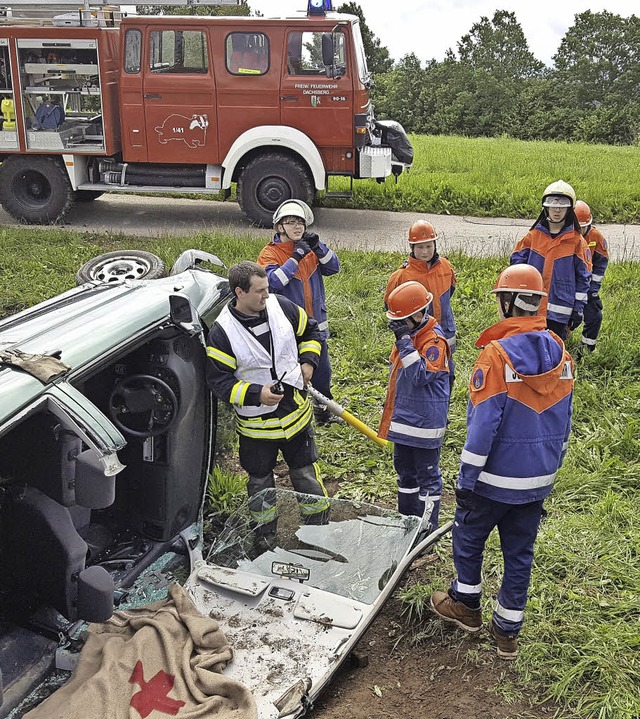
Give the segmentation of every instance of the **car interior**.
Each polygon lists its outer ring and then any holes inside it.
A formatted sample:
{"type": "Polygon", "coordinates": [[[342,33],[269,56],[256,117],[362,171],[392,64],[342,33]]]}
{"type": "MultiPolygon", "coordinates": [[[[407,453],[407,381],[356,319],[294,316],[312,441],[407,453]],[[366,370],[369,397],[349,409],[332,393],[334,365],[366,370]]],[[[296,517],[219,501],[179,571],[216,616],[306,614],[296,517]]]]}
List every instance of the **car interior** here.
{"type": "Polygon", "coordinates": [[[120,430],[128,443],[117,455],[124,468],[117,474],[106,476],[97,451],[85,443],[75,425],[43,398],[0,438],[0,668],[0,716],[6,716],[28,687],[38,685],[55,664],[56,650],[70,636],[72,627],[85,621],[105,621],[126,599],[141,574],[168,552],[183,557],[187,569],[189,548],[180,533],[198,521],[215,437],[215,407],[205,382],[205,352],[199,339],[172,325],[157,329],[143,341],[110,358],[108,363],[72,378],[71,383],[120,430]]]}

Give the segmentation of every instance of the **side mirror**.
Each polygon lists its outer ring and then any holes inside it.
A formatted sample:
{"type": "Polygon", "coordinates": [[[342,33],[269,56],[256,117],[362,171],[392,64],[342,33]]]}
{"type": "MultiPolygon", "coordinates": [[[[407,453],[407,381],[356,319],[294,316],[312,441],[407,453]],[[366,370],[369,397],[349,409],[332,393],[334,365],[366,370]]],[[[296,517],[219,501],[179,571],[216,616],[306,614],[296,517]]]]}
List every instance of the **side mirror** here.
{"type": "Polygon", "coordinates": [[[329,33],[324,33],[322,36],[322,57],[323,63],[325,67],[329,67],[333,66],[334,62],[334,44],[333,35],[329,33]]]}
{"type": "Polygon", "coordinates": [[[169,299],[170,303],[170,317],[173,323],[178,324],[193,324],[193,315],[191,303],[188,297],[180,294],[172,294],[169,299]]]}

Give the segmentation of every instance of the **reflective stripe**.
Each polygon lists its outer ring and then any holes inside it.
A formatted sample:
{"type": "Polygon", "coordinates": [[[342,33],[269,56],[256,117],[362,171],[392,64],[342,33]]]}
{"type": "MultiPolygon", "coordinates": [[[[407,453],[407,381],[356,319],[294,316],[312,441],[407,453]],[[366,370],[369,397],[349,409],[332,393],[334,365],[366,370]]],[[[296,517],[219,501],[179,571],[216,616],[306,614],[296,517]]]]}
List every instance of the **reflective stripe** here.
{"type": "Polygon", "coordinates": [[[416,362],[420,361],[420,356],[416,349],[414,351],[407,355],[401,358],[402,366],[406,368],[410,366],[416,362]]]}
{"type": "Polygon", "coordinates": [[[450,338],[446,338],[449,345],[452,350],[455,348],[456,344],[456,337],[454,336],[450,338]]]}
{"type": "Polygon", "coordinates": [[[583,335],[582,338],[582,344],[595,346],[597,341],[598,340],[594,339],[588,338],[583,335]]]}
{"type": "Polygon", "coordinates": [[[568,316],[572,314],[572,308],[554,304],[549,303],[547,306],[547,310],[559,314],[568,316]]]}
{"type": "Polygon", "coordinates": [[[328,498],[319,496],[319,499],[313,502],[304,503],[300,501],[299,506],[301,514],[308,516],[320,513],[329,509],[330,505],[328,498]]]}
{"type": "Polygon", "coordinates": [[[254,336],[259,336],[269,331],[269,325],[267,321],[263,323],[250,328],[250,330],[254,336]]]}
{"type": "Polygon", "coordinates": [[[496,601],[494,613],[506,620],[512,622],[519,622],[523,620],[524,616],[524,610],[510,610],[503,607],[500,603],[496,601]]]}
{"type": "Polygon", "coordinates": [[[318,259],[321,264],[325,264],[329,262],[334,256],[334,252],[330,249],[329,248],[327,254],[323,257],[318,259]]]}
{"type": "Polygon", "coordinates": [[[419,493],[419,487],[411,488],[398,487],[398,492],[404,494],[410,494],[419,493]]]}
{"type": "Polygon", "coordinates": [[[575,295],[575,299],[579,301],[585,301],[588,299],[587,294],[586,292],[576,292],[575,295]]]}
{"type": "Polygon", "coordinates": [[[569,444],[569,442],[567,441],[565,442],[564,442],[562,446],[562,450],[564,451],[568,448],[569,444]]]}
{"type": "Polygon", "coordinates": [[[299,313],[299,317],[298,326],[296,331],[296,335],[299,336],[303,335],[306,329],[307,324],[308,320],[308,317],[305,311],[300,307],[298,307],[299,313]]]}
{"type": "Polygon", "coordinates": [[[497,475],[482,471],[477,480],[496,487],[510,489],[520,490],[537,488],[547,486],[553,483],[557,473],[532,477],[510,477],[497,475]]]}
{"type": "Polygon", "coordinates": [[[258,523],[267,523],[272,521],[276,519],[277,514],[277,510],[276,505],[260,511],[249,511],[254,521],[258,523]]]}
{"type": "Polygon", "coordinates": [[[321,351],[321,346],[319,342],[314,340],[310,340],[305,342],[300,343],[298,349],[300,354],[307,352],[316,353],[314,354],[320,355],[321,351]]]}
{"type": "Polygon", "coordinates": [[[232,388],[230,395],[230,403],[239,406],[243,405],[250,383],[241,380],[235,383],[232,388]]]}
{"type": "Polygon", "coordinates": [[[445,434],[446,428],[421,428],[393,421],[390,423],[390,431],[414,437],[427,438],[442,438],[445,434]]]}
{"type": "Polygon", "coordinates": [[[462,583],[457,579],[455,581],[455,591],[466,594],[476,594],[482,592],[482,583],[474,585],[470,585],[462,583]]]}
{"type": "Polygon", "coordinates": [[[279,268],[274,271],[274,275],[280,280],[283,286],[288,284],[290,280],[286,274],[282,269],[283,268],[279,268]]]}
{"type": "Polygon", "coordinates": [[[420,501],[426,502],[429,501],[435,502],[441,500],[441,497],[437,495],[432,495],[426,494],[428,495],[422,495],[419,497],[420,501]]]}
{"type": "Polygon", "coordinates": [[[602,275],[598,275],[592,274],[592,280],[597,282],[601,282],[602,281],[604,276],[602,275]]]}
{"type": "Polygon", "coordinates": [[[327,321],[322,322],[318,323],[318,329],[322,331],[326,330],[329,326],[329,322],[327,321]]]}
{"type": "Polygon", "coordinates": [[[236,359],[232,356],[216,348],[211,346],[207,346],[206,350],[207,356],[218,361],[235,370],[237,366],[236,359]]]}
{"type": "Polygon", "coordinates": [[[485,465],[489,455],[482,455],[476,454],[465,449],[462,450],[461,457],[461,461],[467,464],[470,464],[474,466],[481,467],[485,465]]]}
{"type": "Polygon", "coordinates": [[[274,418],[264,421],[257,418],[246,419],[236,414],[236,428],[238,433],[251,438],[262,439],[289,439],[294,436],[310,422],[312,411],[310,402],[306,401],[302,406],[283,418],[274,418]]]}

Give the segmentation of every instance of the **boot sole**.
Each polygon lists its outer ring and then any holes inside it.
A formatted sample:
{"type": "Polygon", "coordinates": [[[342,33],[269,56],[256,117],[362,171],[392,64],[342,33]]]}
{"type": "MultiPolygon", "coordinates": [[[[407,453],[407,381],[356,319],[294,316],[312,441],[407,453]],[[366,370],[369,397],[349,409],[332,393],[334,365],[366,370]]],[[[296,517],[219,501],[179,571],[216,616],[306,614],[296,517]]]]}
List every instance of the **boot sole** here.
{"type": "Polygon", "coordinates": [[[448,622],[456,624],[460,628],[470,633],[476,633],[482,630],[482,624],[476,627],[469,626],[454,618],[445,615],[439,612],[434,604],[432,600],[430,600],[430,604],[431,608],[438,617],[448,622]]]}
{"type": "Polygon", "coordinates": [[[505,661],[512,661],[518,658],[518,652],[505,652],[497,647],[497,656],[501,659],[505,661]]]}

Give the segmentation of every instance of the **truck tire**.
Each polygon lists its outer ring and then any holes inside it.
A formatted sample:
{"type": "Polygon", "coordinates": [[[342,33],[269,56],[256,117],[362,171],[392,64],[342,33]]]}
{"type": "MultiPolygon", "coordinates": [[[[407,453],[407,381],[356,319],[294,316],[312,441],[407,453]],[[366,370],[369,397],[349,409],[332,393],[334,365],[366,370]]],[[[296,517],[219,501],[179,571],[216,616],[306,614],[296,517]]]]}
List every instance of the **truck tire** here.
{"type": "Polygon", "coordinates": [[[302,200],[311,206],[315,192],[308,169],[299,159],[278,152],[267,152],[252,159],[242,171],[238,180],[237,193],[240,206],[243,212],[251,221],[260,226],[271,228],[273,213],[283,201],[294,198],[302,200]]]}
{"type": "Polygon", "coordinates": [[[121,250],[102,254],[86,262],[77,272],[75,277],[77,285],[97,281],[108,283],[121,282],[125,280],[143,279],[148,280],[166,277],[167,273],[164,262],[154,254],[145,251],[133,250],[121,250]]]}
{"type": "Polygon", "coordinates": [[[0,168],[0,202],[6,211],[17,221],[32,224],[51,224],[61,221],[70,208],[75,198],[67,172],[60,158],[48,156],[18,156],[14,155],[7,158],[0,168]]]}
{"type": "Polygon", "coordinates": [[[82,202],[89,202],[101,197],[104,193],[103,191],[87,190],[76,190],[76,200],[82,202]]]}

